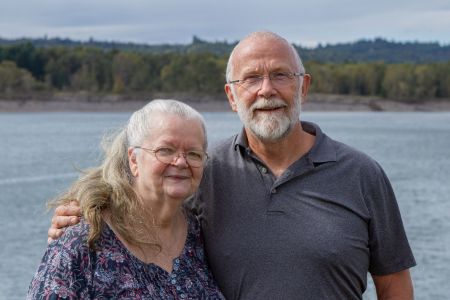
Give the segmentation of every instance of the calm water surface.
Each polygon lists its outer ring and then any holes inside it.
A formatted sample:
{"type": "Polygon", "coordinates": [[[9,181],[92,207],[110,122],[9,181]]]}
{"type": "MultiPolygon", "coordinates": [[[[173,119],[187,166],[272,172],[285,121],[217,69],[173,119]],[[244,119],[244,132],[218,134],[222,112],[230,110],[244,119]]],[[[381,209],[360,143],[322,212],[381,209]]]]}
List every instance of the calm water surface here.
{"type": "MultiPolygon", "coordinates": [[[[102,135],[127,121],[129,113],[21,113],[15,114],[0,114],[0,276],[0,299],[24,299],[29,283],[46,248],[46,237],[51,215],[44,210],[46,201],[64,190],[77,176],[76,168],[92,167],[99,159],[99,141],[102,135]]],[[[304,113],[302,119],[317,122],[328,135],[364,151],[381,163],[391,180],[397,196],[406,230],[418,264],[412,271],[415,288],[416,299],[450,299],[450,117],[450,113],[304,113]]],[[[205,113],[211,143],[241,130],[239,121],[233,113],[205,113]]],[[[364,299],[376,299],[372,285],[371,281],[364,299]]]]}

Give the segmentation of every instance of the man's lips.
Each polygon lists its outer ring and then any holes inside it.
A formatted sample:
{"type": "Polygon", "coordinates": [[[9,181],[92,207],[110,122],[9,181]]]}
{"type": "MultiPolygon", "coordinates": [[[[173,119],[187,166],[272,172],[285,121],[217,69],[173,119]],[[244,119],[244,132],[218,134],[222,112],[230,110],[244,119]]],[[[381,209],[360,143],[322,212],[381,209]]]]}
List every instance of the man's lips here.
{"type": "Polygon", "coordinates": [[[285,106],[279,106],[275,107],[264,107],[254,108],[254,110],[252,111],[256,112],[260,111],[265,112],[273,112],[281,110],[284,110],[285,106]]]}

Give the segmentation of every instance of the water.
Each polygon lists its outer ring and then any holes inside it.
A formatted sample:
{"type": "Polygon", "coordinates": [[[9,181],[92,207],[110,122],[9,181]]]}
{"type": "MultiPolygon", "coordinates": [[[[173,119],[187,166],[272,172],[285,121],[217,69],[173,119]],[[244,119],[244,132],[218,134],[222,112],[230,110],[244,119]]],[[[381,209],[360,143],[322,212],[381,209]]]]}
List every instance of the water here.
{"type": "MultiPolygon", "coordinates": [[[[104,133],[124,123],[131,114],[127,113],[21,113],[15,114],[0,114],[0,275],[0,299],[23,299],[31,279],[46,247],[46,237],[51,215],[45,208],[46,201],[64,190],[77,176],[76,168],[83,168],[95,164],[99,157],[99,140],[104,133]]],[[[418,264],[412,271],[417,299],[448,299],[450,292],[450,177],[450,113],[304,113],[303,119],[317,122],[328,135],[364,151],[381,163],[391,180],[396,192],[406,230],[418,264]]],[[[211,143],[240,130],[239,120],[233,113],[205,113],[211,143]]],[[[376,299],[371,281],[364,299],[376,299]]]]}

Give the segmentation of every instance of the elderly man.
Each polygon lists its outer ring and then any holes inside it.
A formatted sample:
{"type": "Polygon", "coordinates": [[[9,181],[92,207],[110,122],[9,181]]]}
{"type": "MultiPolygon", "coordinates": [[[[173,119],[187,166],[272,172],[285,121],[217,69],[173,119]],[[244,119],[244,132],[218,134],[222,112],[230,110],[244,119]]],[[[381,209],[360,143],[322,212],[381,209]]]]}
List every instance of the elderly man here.
{"type": "MultiPolygon", "coordinates": [[[[225,91],[233,111],[237,112],[244,126],[242,132],[220,143],[212,152],[199,191],[190,202],[202,221],[207,255],[214,275],[227,299],[361,299],[366,287],[367,271],[373,276],[379,299],[413,299],[413,290],[409,270],[415,262],[405,234],[395,197],[388,179],[380,166],[368,156],[326,136],[316,124],[299,121],[301,104],[305,101],[311,78],[305,71],[297,52],[285,39],[271,32],[255,32],[244,39],[232,50],[227,67],[225,91]]],[[[57,237],[61,232],[58,228],[68,223],[72,218],[62,216],[54,218],[49,237],[57,237]]],[[[60,208],[57,213],[66,216],[78,211],[74,208],[60,208]]]]}

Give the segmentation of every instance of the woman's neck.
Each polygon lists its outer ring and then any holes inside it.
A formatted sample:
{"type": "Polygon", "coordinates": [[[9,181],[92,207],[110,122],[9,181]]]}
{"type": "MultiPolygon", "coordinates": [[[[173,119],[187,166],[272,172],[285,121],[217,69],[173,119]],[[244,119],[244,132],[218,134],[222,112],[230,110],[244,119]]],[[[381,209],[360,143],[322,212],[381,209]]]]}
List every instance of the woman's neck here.
{"type": "MultiPolygon", "coordinates": [[[[145,224],[135,226],[140,228],[131,228],[132,231],[142,235],[148,234],[148,240],[155,242],[153,243],[131,243],[120,234],[111,219],[110,213],[104,213],[104,221],[109,225],[117,237],[128,250],[137,258],[143,262],[155,264],[171,273],[173,266],[173,259],[181,255],[186,241],[187,235],[188,225],[186,217],[182,210],[178,209],[171,219],[160,225],[149,215],[145,224]]],[[[146,240],[146,237],[138,236],[137,240],[146,240]]]]}

